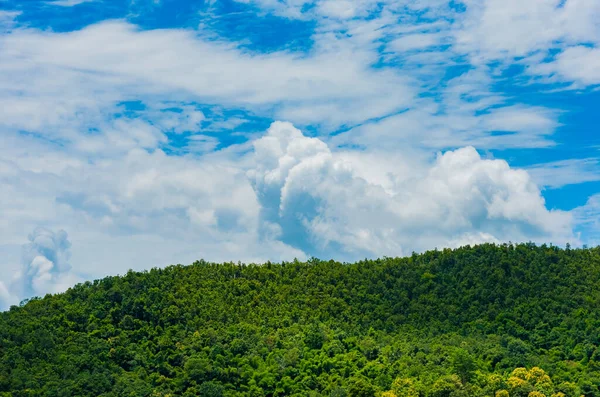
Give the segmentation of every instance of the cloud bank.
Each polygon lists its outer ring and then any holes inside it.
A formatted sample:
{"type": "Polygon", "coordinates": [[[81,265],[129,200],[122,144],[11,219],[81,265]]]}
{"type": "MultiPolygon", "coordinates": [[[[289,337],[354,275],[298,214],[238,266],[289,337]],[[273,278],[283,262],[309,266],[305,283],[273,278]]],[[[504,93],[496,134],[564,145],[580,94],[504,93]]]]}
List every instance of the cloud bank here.
{"type": "Polygon", "coordinates": [[[231,14],[220,2],[205,2],[197,11],[169,20],[168,2],[155,2],[151,8],[125,1],[120,16],[102,21],[104,2],[63,0],[54,2],[31,0],[32,8],[10,1],[0,16],[0,205],[0,307],[28,296],[58,291],[79,280],[199,259],[251,261],[303,259],[312,255],[347,260],[483,242],[528,241],[580,244],[597,242],[598,201],[593,191],[584,206],[554,199],[547,192],[599,181],[596,127],[590,115],[598,83],[599,3],[593,0],[505,1],[240,0],[231,14]],[[69,26],[56,12],[76,14],[78,9],[86,14],[69,26]]]}
{"type": "MultiPolygon", "coordinates": [[[[77,260],[81,263],[112,263],[104,271],[120,271],[133,266],[163,265],[170,262],[169,255],[192,261],[200,256],[215,260],[255,260],[303,258],[313,255],[350,260],[363,257],[392,256],[433,248],[485,242],[530,241],[579,244],[573,232],[575,221],[570,213],[547,209],[539,188],[525,170],[512,168],[503,160],[485,159],[471,146],[439,153],[433,160],[395,157],[383,168],[366,169],[363,164],[373,164],[368,153],[333,150],[322,139],[307,137],[289,122],[274,122],[264,134],[252,142],[253,148],[243,159],[232,162],[224,152],[199,162],[192,158],[169,156],[159,150],[151,153],[135,148],[117,160],[88,164],[75,162],[52,173],[36,173],[40,178],[31,194],[17,195],[4,207],[18,207],[34,216],[39,196],[54,196],[56,200],[40,213],[57,212],[64,227],[76,231],[85,223],[82,239],[97,243],[82,243],[77,260]],[[129,236],[126,240],[118,235],[124,233],[129,236]]],[[[29,237],[30,242],[24,246],[23,267],[10,288],[19,296],[40,295],[63,290],[77,280],[69,265],[70,243],[65,232],[37,228],[29,237]]],[[[16,192],[16,178],[5,178],[4,185],[16,192]]],[[[32,178],[13,164],[12,175],[32,178]]],[[[22,220],[18,217],[12,220],[16,226],[22,220]]],[[[6,295],[6,285],[0,292],[6,295]]]]}

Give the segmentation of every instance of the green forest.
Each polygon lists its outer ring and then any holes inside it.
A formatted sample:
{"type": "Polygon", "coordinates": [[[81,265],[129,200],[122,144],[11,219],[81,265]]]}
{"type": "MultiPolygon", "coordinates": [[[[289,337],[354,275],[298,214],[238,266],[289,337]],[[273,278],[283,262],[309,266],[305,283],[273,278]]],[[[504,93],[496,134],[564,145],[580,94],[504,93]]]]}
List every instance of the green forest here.
{"type": "Polygon", "coordinates": [[[465,397],[472,396],[513,397],[600,397],[600,248],[575,249],[531,244],[482,245],[431,251],[402,258],[386,258],[349,263],[317,260],[257,264],[196,262],[190,266],[176,265],[78,284],[62,294],[33,298],[0,314],[0,396],[198,396],[465,397]]]}

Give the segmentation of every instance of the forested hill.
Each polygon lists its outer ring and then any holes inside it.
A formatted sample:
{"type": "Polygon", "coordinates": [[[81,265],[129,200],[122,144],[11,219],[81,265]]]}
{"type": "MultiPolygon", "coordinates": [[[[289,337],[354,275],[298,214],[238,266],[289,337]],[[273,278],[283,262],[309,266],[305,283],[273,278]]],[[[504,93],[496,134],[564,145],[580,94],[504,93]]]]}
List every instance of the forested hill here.
{"type": "Polygon", "coordinates": [[[458,397],[477,396],[520,397],[600,397],[600,249],[570,249],[524,244],[520,245],[484,245],[348,264],[317,260],[259,265],[196,263],[190,266],[179,265],[83,283],[62,294],[34,300],[0,314],[0,396],[313,396],[458,397]]]}

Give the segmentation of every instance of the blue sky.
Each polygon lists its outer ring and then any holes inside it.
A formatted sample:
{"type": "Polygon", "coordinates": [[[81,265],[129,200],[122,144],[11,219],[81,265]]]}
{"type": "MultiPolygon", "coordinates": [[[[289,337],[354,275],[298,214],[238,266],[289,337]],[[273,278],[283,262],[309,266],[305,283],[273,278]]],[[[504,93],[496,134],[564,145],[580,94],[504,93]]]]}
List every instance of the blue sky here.
{"type": "Polygon", "coordinates": [[[596,245],[600,240],[600,140],[597,111],[600,101],[600,3],[594,0],[450,0],[389,1],[359,0],[240,0],[193,2],[178,0],[0,0],[0,211],[0,308],[30,296],[60,291],[83,280],[174,263],[188,263],[200,258],[216,261],[253,261],[303,259],[313,256],[349,261],[367,257],[406,255],[414,251],[487,242],[530,241],[563,245],[596,245]]]}

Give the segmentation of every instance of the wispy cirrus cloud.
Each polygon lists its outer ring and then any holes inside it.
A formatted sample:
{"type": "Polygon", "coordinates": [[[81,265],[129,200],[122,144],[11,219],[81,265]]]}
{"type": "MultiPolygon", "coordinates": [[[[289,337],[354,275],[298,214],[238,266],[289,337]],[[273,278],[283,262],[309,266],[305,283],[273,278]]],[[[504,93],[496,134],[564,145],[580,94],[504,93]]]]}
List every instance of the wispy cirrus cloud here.
{"type": "Polygon", "coordinates": [[[585,235],[586,242],[590,245],[600,245],[600,194],[594,194],[587,200],[586,204],[573,210],[573,213],[576,220],[577,229],[580,234],[585,235]]]}
{"type": "Polygon", "coordinates": [[[96,1],[98,0],[51,0],[47,2],[47,4],[57,6],[66,7],[70,7],[89,2],[96,1]]]}
{"type": "Polygon", "coordinates": [[[568,159],[534,165],[526,168],[538,185],[550,188],[559,188],[568,185],[589,182],[600,181],[600,158],[586,158],[584,159],[568,159]]]}
{"type": "Polygon", "coordinates": [[[600,48],[597,46],[585,46],[581,45],[571,47],[558,54],[552,61],[546,62],[531,66],[531,71],[547,78],[549,82],[567,82],[571,83],[568,88],[577,89],[581,89],[590,86],[597,86],[600,82],[600,48]]]}

